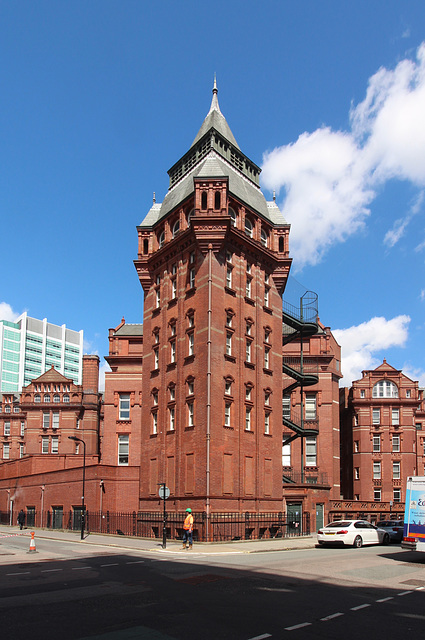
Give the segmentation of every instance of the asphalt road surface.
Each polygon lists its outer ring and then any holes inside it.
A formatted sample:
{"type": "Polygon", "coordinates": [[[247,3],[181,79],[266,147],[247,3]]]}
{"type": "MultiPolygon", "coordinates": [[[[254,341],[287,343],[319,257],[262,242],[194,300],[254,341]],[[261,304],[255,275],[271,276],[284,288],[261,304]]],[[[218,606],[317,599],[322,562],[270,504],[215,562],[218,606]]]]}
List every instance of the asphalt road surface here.
{"type": "Polygon", "coordinates": [[[278,552],[211,555],[196,551],[164,552],[113,551],[106,547],[37,539],[37,553],[28,554],[28,538],[15,537],[0,539],[0,631],[2,640],[43,640],[56,637],[62,640],[79,640],[90,638],[100,640],[254,640],[289,638],[357,639],[362,635],[378,638],[406,637],[410,640],[423,637],[425,625],[425,558],[403,551],[397,546],[355,549],[321,548],[278,552]]]}

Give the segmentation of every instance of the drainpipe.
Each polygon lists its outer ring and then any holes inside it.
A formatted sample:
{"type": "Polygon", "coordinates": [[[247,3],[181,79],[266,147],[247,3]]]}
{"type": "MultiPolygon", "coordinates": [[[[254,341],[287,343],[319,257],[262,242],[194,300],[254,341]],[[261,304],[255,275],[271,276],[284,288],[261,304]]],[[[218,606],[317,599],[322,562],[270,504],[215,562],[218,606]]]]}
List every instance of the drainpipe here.
{"type": "Polygon", "coordinates": [[[212,245],[209,243],[208,252],[208,323],[207,346],[207,403],[206,440],[206,540],[209,541],[210,507],[210,443],[211,411],[211,335],[212,313],[212,245]]]}
{"type": "Polygon", "coordinates": [[[40,523],[41,529],[43,526],[43,521],[44,503],[44,497],[45,485],[42,485],[41,488],[41,525],[40,523]]]}
{"type": "MultiPolygon", "coordinates": [[[[301,382],[300,389],[301,400],[300,404],[301,416],[301,428],[304,429],[304,400],[303,391],[304,387],[303,382],[301,382]]],[[[304,371],[303,366],[303,332],[301,327],[300,336],[300,371],[302,376],[301,380],[303,380],[303,375],[304,371]]],[[[304,483],[304,435],[301,438],[301,483],[304,483]]],[[[301,296],[300,301],[300,317],[302,323],[303,321],[303,300],[301,296]]]]}

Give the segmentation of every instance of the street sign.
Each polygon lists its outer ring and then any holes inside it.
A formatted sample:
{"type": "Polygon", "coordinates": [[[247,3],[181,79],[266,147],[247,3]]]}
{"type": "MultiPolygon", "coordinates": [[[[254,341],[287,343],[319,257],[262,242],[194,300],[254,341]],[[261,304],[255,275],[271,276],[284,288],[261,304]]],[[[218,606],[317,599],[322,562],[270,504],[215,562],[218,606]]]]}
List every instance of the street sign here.
{"type": "Polygon", "coordinates": [[[159,497],[163,500],[165,500],[169,498],[170,494],[170,489],[167,487],[163,485],[161,485],[159,489],[159,497]]]}

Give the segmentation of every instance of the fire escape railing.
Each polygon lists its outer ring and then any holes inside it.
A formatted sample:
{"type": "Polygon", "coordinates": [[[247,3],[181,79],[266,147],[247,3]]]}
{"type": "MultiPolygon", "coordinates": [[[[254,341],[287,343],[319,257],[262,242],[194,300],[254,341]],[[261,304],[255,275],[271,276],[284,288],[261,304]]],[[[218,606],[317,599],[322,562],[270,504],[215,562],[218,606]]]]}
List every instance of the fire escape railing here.
{"type": "Polygon", "coordinates": [[[294,433],[283,435],[283,445],[287,444],[301,436],[301,481],[304,482],[304,437],[315,436],[319,433],[317,420],[307,419],[304,413],[304,388],[318,383],[318,360],[310,357],[304,357],[303,342],[305,338],[314,335],[318,332],[318,298],[316,293],[307,290],[300,298],[300,303],[298,307],[284,301],[283,306],[283,346],[295,340],[299,341],[300,347],[299,356],[283,356],[283,381],[288,383],[283,389],[284,395],[289,395],[295,388],[300,387],[301,402],[299,411],[292,408],[288,411],[284,407],[282,417],[283,425],[294,433]]]}

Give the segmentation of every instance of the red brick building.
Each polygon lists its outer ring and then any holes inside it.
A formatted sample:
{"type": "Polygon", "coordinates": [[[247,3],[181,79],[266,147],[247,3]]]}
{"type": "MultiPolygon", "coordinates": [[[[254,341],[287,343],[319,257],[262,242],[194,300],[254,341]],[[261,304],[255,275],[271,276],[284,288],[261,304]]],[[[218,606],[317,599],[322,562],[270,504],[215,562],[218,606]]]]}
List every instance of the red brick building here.
{"type": "Polygon", "coordinates": [[[211,108],[190,148],[169,170],[170,188],[162,203],[155,202],[138,229],[138,252],[135,266],[144,294],[143,324],[120,324],[109,332],[109,366],[102,405],[98,389],[98,358],[85,355],[82,386],[76,386],[55,371],[48,371],[24,389],[20,398],[4,397],[1,418],[4,423],[6,406],[17,406],[16,418],[2,441],[10,453],[0,466],[0,511],[15,509],[47,510],[55,523],[62,522],[68,512],[78,521],[81,499],[82,445],[76,438],[86,443],[85,503],[89,511],[161,511],[158,483],[166,483],[170,490],[167,510],[180,512],[189,505],[197,512],[286,512],[294,517],[305,512],[313,513],[312,528],[323,524],[330,500],[340,498],[338,384],[340,377],[340,348],[329,329],[318,321],[317,296],[307,291],[292,308],[283,298],[292,260],[289,256],[289,226],[274,200],[267,203],[259,187],[260,168],[241,151],[219,107],[215,86],[211,108]]]}
{"type": "Polygon", "coordinates": [[[341,479],[343,496],[348,500],[379,503],[375,508],[390,511],[402,511],[407,475],[424,475],[425,420],[423,390],[418,387],[418,382],[412,380],[385,361],[375,369],[364,371],[361,379],[354,382],[350,390],[341,390],[341,418],[342,464],[341,479]]]}
{"type": "Polygon", "coordinates": [[[211,108],[190,149],[169,171],[170,187],[163,203],[155,203],[138,228],[139,244],[135,265],[144,293],[144,325],[120,325],[110,332],[110,352],[107,360],[113,370],[106,375],[102,459],[110,464],[137,466],[140,470],[139,510],[159,510],[158,483],[165,482],[170,489],[169,509],[182,510],[189,504],[198,511],[300,511],[318,509],[321,518],[330,498],[339,497],[339,438],[338,393],[340,350],[329,330],[318,323],[316,297],[302,310],[288,307],[282,316],[282,299],[291,263],[288,244],[289,227],[274,200],[267,203],[259,187],[259,168],[241,152],[219,108],[215,87],[211,108]],[[289,394],[293,415],[302,404],[303,423],[288,420],[282,427],[282,394],[289,394]],[[285,436],[284,460],[286,473],[282,487],[282,432],[285,436]]]}

